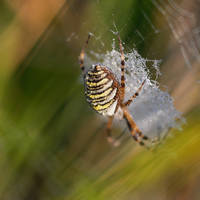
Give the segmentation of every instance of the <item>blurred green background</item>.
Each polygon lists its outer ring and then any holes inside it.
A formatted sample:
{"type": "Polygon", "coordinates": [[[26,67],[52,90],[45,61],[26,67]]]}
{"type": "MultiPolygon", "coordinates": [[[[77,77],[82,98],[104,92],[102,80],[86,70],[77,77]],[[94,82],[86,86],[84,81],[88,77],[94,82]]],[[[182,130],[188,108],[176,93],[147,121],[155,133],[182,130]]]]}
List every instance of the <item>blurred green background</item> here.
{"type": "MultiPolygon", "coordinates": [[[[27,1],[19,0],[0,0],[0,7],[0,200],[40,199],[73,200],[110,200],[171,199],[182,200],[200,199],[200,159],[199,155],[200,147],[200,62],[200,26],[199,21],[200,5],[197,0],[128,0],[124,1],[114,0],[76,0],[72,1],[58,0],[31,0],[27,1]],[[127,133],[121,145],[117,148],[110,146],[105,139],[104,124],[90,108],[85,100],[84,93],[78,61],[80,51],[89,31],[95,35],[89,45],[89,49],[95,52],[104,52],[111,49],[116,25],[127,52],[134,47],[144,58],[162,60],[161,69],[162,75],[159,80],[161,84],[161,89],[166,90],[173,96],[175,107],[182,113],[186,120],[181,130],[170,130],[170,136],[153,150],[149,151],[137,145],[127,133]]],[[[123,131],[114,127],[113,131],[115,135],[123,131]]]]}

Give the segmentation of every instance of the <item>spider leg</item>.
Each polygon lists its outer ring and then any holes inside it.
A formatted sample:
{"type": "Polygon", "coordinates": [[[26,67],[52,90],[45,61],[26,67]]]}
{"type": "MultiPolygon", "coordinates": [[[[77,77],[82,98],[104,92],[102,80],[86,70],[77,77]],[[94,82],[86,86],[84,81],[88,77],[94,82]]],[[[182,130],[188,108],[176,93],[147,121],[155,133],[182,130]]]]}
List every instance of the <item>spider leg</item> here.
{"type": "Polygon", "coordinates": [[[79,58],[80,67],[83,72],[84,72],[85,69],[84,64],[85,50],[85,49],[87,46],[89,42],[90,36],[91,38],[91,34],[89,32],[88,37],[80,53],[79,58]]]}
{"type": "Polygon", "coordinates": [[[132,135],[133,139],[141,145],[145,145],[144,144],[143,140],[147,140],[148,138],[148,137],[142,134],[142,133],[137,126],[129,112],[126,108],[125,106],[123,109],[124,115],[124,117],[128,125],[130,131],[132,135]]]}
{"type": "Polygon", "coordinates": [[[127,101],[124,103],[126,106],[130,105],[135,98],[139,95],[139,93],[141,90],[146,80],[144,80],[141,85],[137,90],[133,96],[127,101]]]}
{"type": "Polygon", "coordinates": [[[120,142],[119,144],[119,141],[116,140],[112,137],[111,132],[111,128],[114,117],[115,116],[110,116],[108,120],[108,121],[106,129],[107,141],[113,145],[114,146],[119,146],[120,142]]]}
{"type": "Polygon", "coordinates": [[[122,102],[124,100],[125,92],[125,57],[124,55],[122,43],[119,34],[118,37],[120,49],[121,57],[121,82],[120,84],[121,88],[120,86],[121,94],[121,98],[122,102]]]}

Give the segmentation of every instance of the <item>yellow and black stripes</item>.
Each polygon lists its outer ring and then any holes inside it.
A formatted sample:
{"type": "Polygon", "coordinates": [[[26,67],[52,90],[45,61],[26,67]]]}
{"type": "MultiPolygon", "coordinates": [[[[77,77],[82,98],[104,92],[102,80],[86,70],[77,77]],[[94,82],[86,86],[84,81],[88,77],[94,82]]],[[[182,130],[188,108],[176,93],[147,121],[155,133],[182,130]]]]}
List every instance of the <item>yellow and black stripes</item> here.
{"type": "Polygon", "coordinates": [[[118,101],[118,87],[116,87],[116,81],[114,77],[111,72],[106,69],[105,67],[96,65],[91,68],[90,69],[87,73],[85,79],[85,90],[87,101],[89,102],[93,109],[100,113],[104,115],[110,115],[108,116],[114,115],[118,101]]]}
{"type": "Polygon", "coordinates": [[[114,80],[109,80],[106,84],[98,87],[92,87],[94,88],[88,87],[87,88],[90,94],[98,94],[99,92],[99,94],[108,89],[111,87],[112,87],[113,81],[114,80]]]}
{"type": "Polygon", "coordinates": [[[109,88],[109,94],[107,96],[103,96],[100,98],[93,99],[92,102],[94,105],[97,104],[103,104],[107,103],[113,99],[115,99],[117,91],[117,88],[115,88],[111,90],[109,88]]]}
{"type": "Polygon", "coordinates": [[[98,92],[94,94],[88,94],[87,96],[91,99],[95,99],[104,98],[108,96],[111,92],[113,89],[112,87],[108,88],[107,90],[100,92],[98,92]]]}
{"type": "Polygon", "coordinates": [[[86,84],[90,87],[97,87],[105,84],[110,80],[108,78],[104,78],[99,80],[95,79],[91,79],[91,80],[86,82],[86,84]]]}

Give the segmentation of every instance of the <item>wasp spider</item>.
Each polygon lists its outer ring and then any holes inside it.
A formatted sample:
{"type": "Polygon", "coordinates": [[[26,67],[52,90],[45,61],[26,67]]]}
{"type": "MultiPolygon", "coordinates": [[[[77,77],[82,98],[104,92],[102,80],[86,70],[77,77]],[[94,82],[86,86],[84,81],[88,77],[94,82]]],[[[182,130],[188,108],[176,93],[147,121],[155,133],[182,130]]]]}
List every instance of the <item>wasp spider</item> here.
{"type": "Polygon", "coordinates": [[[85,69],[84,62],[85,48],[87,45],[92,34],[89,34],[85,44],[82,49],[79,57],[80,67],[84,75],[85,91],[87,101],[89,102],[92,108],[100,114],[108,117],[108,121],[106,129],[107,137],[108,141],[115,144],[115,142],[111,135],[111,128],[112,122],[114,117],[120,113],[121,113],[126,122],[134,140],[140,144],[140,145],[144,145],[144,140],[148,139],[146,135],[145,137],[137,126],[127,108],[138,95],[144,85],[145,81],[144,81],[132,97],[128,101],[124,102],[125,90],[125,59],[123,51],[122,43],[120,37],[118,36],[119,43],[121,56],[121,81],[119,82],[116,78],[113,72],[106,67],[100,64],[92,65],[86,72],[85,69]]]}

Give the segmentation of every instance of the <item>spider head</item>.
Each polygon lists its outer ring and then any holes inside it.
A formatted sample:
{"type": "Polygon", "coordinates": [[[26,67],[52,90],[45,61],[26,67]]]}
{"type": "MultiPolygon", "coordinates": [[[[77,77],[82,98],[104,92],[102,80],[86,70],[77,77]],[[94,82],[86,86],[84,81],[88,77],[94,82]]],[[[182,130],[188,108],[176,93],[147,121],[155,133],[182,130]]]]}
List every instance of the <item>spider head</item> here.
{"type": "Polygon", "coordinates": [[[102,66],[99,64],[95,64],[91,66],[90,70],[94,72],[98,72],[102,70],[102,66]]]}

